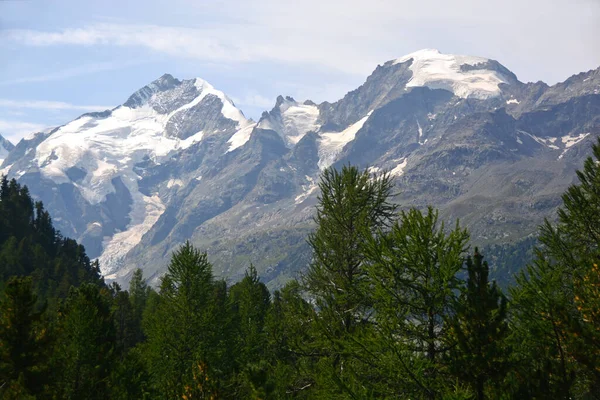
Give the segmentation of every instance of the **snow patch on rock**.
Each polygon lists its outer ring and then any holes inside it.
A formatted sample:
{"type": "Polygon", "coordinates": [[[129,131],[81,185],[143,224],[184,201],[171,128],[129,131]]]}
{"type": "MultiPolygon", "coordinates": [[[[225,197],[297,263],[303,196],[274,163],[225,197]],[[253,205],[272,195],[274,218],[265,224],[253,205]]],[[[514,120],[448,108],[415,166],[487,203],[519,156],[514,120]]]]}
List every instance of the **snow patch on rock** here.
{"type": "Polygon", "coordinates": [[[226,153],[230,152],[242,146],[247,143],[251,136],[252,131],[256,126],[256,124],[250,124],[243,127],[233,134],[228,141],[230,145],[226,153]]]}
{"type": "Polygon", "coordinates": [[[165,207],[157,194],[150,196],[146,196],[139,193],[131,194],[134,200],[130,214],[131,221],[126,230],[118,233],[110,237],[106,237],[103,243],[103,250],[102,255],[98,259],[104,276],[122,270],[122,262],[127,253],[140,242],[142,238],[158,220],[165,210],[165,207]]]}
{"type": "Polygon", "coordinates": [[[170,179],[167,183],[167,188],[171,188],[177,186],[184,186],[184,182],[182,180],[178,179],[170,179]]]}
{"type": "Polygon", "coordinates": [[[525,131],[519,130],[517,132],[525,135],[531,138],[541,145],[542,145],[554,150],[558,150],[559,148],[558,146],[553,143],[556,141],[556,138],[547,137],[545,138],[541,138],[525,131]]]}
{"type": "Polygon", "coordinates": [[[0,145],[0,165],[2,165],[4,161],[8,156],[9,151],[0,145]]]}
{"type": "Polygon", "coordinates": [[[575,136],[567,135],[562,137],[561,140],[565,147],[564,151],[559,155],[558,159],[562,159],[562,158],[569,149],[570,148],[585,139],[590,133],[583,133],[575,136]]]}
{"type": "Polygon", "coordinates": [[[279,115],[270,115],[259,122],[258,128],[276,131],[280,134],[288,148],[293,148],[309,131],[317,131],[319,127],[318,120],[320,112],[316,105],[300,103],[290,98],[285,98],[279,106],[279,115]]]}
{"type": "Polygon", "coordinates": [[[196,78],[194,83],[197,89],[201,92],[201,96],[199,96],[193,101],[197,101],[196,104],[200,102],[204,96],[211,94],[219,98],[223,104],[221,112],[224,117],[243,125],[247,124],[248,122],[241,110],[237,108],[231,99],[222,92],[216,89],[206,81],[200,78],[196,78]]]}
{"type": "Polygon", "coordinates": [[[318,185],[314,180],[314,179],[307,175],[305,177],[308,182],[308,184],[306,185],[302,185],[302,187],[303,193],[302,193],[296,197],[295,198],[295,204],[299,204],[305,201],[314,191],[318,189],[318,185]]]}
{"type": "Polygon", "coordinates": [[[418,143],[421,145],[425,144],[425,142],[422,142],[423,131],[421,126],[418,120],[419,119],[417,119],[418,135],[418,143]]]}
{"type": "Polygon", "coordinates": [[[319,158],[318,167],[322,170],[327,168],[333,164],[336,161],[337,157],[346,144],[354,140],[356,134],[362,127],[373,111],[370,111],[367,115],[341,132],[329,132],[321,133],[318,142],[318,152],[319,158]]]}
{"type": "Polygon", "coordinates": [[[403,158],[399,164],[397,164],[397,166],[390,171],[390,174],[394,176],[402,176],[407,165],[407,158],[403,158]]]}
{"type": "Polygon", "coordinates": [[[2,165],[4,161],[8,156],[9,152],[14,148],[14,146],[10,141],[6,139],[1,135],[0,136],[0,166],[2,165]]]}

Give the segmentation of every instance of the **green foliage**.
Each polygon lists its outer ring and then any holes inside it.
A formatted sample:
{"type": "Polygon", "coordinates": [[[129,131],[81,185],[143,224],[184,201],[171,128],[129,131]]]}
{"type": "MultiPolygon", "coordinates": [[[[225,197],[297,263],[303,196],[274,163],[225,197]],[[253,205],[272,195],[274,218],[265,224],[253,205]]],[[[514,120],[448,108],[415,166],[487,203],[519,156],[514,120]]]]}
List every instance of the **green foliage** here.
{"type": "Polygon", "coordinates": [[[302,287],[297,281],[289,281],[280,291],[276,291],[273,295],[273,301],[266,320],[267,348],[266,358],[270,366],[269,373],[275,386],[271,398],[299,397],[304,398],[310,395],[314,395],[316,380],[313,373],[315,362],[320,355],[319,348],[315,348],[315,334],[311,323],[314,321],[314,308],[302,296],[302,287]]]}
{"type": "Polygon", "coordinates": [[[132,327],[133,333],[133,340],[134,344],[142,342],[145,338],[141,323],[143,319],[143,315],[151,292],[151,290],[144,279],[142,270],[138,268],[133,273],[129,287],[129,299],[131,303],[131,311],[133,315],[132,327]]]}
{"type": "Polygon", "coordinates": [[[106,398],[108,394],[108,379],[110,375],[111,369],[115,362],[115,329],[111,307],[111,297],[108,290],[88,283],[73,289],[64,303],[60,308],[54,357],[52,362],[56,375],[56,396],[67,399],[71,398],[102,399],[106,398]]]}
{"type": "Polygon", "coordinates": [[[210,371],[206,371],[205,365],[219,364],[214,349],[220,338],[220,328],[214,322],[217,315],[213,295],[214,284],[211,266],[207,260],[206,253],[201,253],[188,242],[174,253],[160,287],[160,296],[154,313],[148,316],[146,323],[147,346],[146,355],[150,373],[157,391],[172,398],[184,395],[189,388],[195,388],[195,369],[199,368],[210,377],[210,371]]]}
{"type": "Polygon", "coordinates": [[[466,284],[461,289],[461,295],[456,301],[455,310],[450,319],[451,330],[450,334],[452,346],[447,356],[447,362],[452,375],[456,376],[459,380],[468,384],[478,400],[484,400],[486,388],[493,387],[493,383],[501,381],[507,373],[509,368],[508,361],[511,349],[505,345],[505,340],[509,332],[506,318],[507,314],[507,300],[495,282],[489,283],[489,267],[487,262],[482,262],[483,257],[476,248],[473,258],[469,257],[466,262],[468,276],[466,284]]]}
{"type": "Polygon", "coordinates": [[[443,356],[453,344],[450,340],[448,319],[454,314],[452,307],[455,302],[459,282],[457,275],[461,268],[469,237],[467,232],[457,224],[453,230],[447,233],[443,223],[439,225],[437,211],[429,208],[426,215],[415,209],[400,213],[400,219],[389,232],[369,241],[368,255],[371,260],[369,268],[374,302],[373,306],[377,321],[376,351],[383,354],[378,365],[391,393],[403,393],[408,397],[434,398],[446,388],[441,372],[443,368],[443,356]]]}
{"type": "Polygon", "coordinates": [[[78,286],[84,282],[91,282],[99,285],[103,284],[97,263],[92,263],[86,255],[83,247],[71,239],[65,238],[53,228],[51,219],[41,202],[33,202],[26,187],[21,187],[14,179],[9,182],[3,176],[0,185],[0,267],[0,282],[6,282],[10,276],[31,276],[33,289],[40,302],[47,301],[50,308],[55,308],[58,299],[67,297],[71,286],[78,286]]]}
{"type": "Polygon", "coordinates": [[[35,310],[37,299],[32,291],[31,278],[19,278],[13,277],[7,283],[0,301],[0,393],[3,397],[22,396],[40,394],[45,380],[48,336],[47,332],[41,323],[42,312],[35,310]]]}
{"type": "Polygon", "coordinates": [[[231,287],[229,293],[229,299],[232,309],[232,313],[237,329],[236,335],[238,340],[236,352],[243,366],[244,365],[255,360],[262,355],[265,349],[266,339],[264,331],[265,321],[270,304],[270,294],[264,283],[260,282],[255,268],[251,265],[243,280],[231,287]]]}
{"type": "Polygon", "coordinates": [[[292,280],[271,295],[252,264],[241,281],[231,285],[214,279],[206,254],[186,243],[174,253],[158,292],[148,286],[140,269],[133,272],[128,292],[113,284],[107,288],[100,277],[98,263],[89,261],[82,246],[58,234],[42,204],[32,202],[27,189],[5,179],[0,182],[0,397],[8,399],[219,399],[370,399],[484,399],[589,399],[600,397],[600,140],[578,176],[580,181],[565,193],[556,225],[546,222],[540,229],[539,246],[530,265],[517,276],[507,298],[489,276],[493,271],[526,262],[533,239],[505,248],[491,248],[491,267],[478,251],[465,259],[470,235],[457,223],[450,229],[439,221],[436,209],[397,211],[390,201],[393,185],[389,175],[372,176],[351,166],[323,171],[316,219],[317,228],[308,238],[313,258],[302,281],[292,280]]]}
{"type": "Polygon", "coordinates": [[[110,287],[112,290],[112,307],[113,319],[115,327],[115,349],[117,357],[122,360],[130,349],[136,344],[136,337],[138,334],[136,331],[137,326],[132,301],[127,291],[122,291],[118,284],[114,283],[110,287]]]}
{"type": "Polygon", "coordinates": [[[267,339],[265,328],[266,317],[270,307],[270,294],[264,283],[260,282],[255,268],[251,265],[244,278],[229,289],[229,301],[231,308],[233,335],[233,343],[235,350],[237,368],[240,372],[241,384],[246,386],[245,393],[254,393],[260,397],[266,396],[272,389],[266,373],[266,364],[259,362],[266,357],[267,339]]]}
{"type": "Polygon", "coordinates": [[[563,206],[558,211],[558,223],[556,227],[547,221],[540,227],[540,247],[536,253],[536,260],[519,278],[517,287],[513,291],[516,306],[514,316],[516,329],[531,340],[521,344],[521,354],[535,353],[544,357],[533,369],[527,366],[526,360],[521,359],[523,366],[522,379],[525,383],[518,388],[529,393],[556,394],[563,398],[589,396],[600,392],[600,313],[599,269],[600,256],[600,138],[593,148],[594,158],[590,157],[585,161],[583,171],[576,172],[580,183],[571,186],[563,196],[563,206]]]}
{"type": "Polygon", "coordinates": [[[109,379],[110,385],[108,398],[121,400],[138,399],[154,398],[153,394],[151,391],[152,386],[151,377],[146,368],[143,359],[143,355],[140,348],[133,348],[127,352],[123,357],[112,366],[109,379]]]}
{"type": "Polygon", "coordinates": [[[317,332],[315,346],[319,347],[322,355],[317,366],[324,369],[316,375],[324,380],[321,385],[332,390],[328,395],[333,397],[344,393],[353,396],[362,391],[356,380],[365,367],[348,348],[368,327],[368,320],[371,314],[367,288],[368,282],[365,266],[364,242],[379,230],[390,225],[395,215],[396,206],[389,199],[393,185],[389,173],[372,177],[367,170],[360,171],[355,167],[345,165],[341,171],[330,168],[323,172],[319,186],[321,192],[315,220],[317,224],[316,231],[309,236],[308,241],[312,249],[313,259],[303,279],[304,286],[319,312],[313,315],[314,328],[317,332]]]}

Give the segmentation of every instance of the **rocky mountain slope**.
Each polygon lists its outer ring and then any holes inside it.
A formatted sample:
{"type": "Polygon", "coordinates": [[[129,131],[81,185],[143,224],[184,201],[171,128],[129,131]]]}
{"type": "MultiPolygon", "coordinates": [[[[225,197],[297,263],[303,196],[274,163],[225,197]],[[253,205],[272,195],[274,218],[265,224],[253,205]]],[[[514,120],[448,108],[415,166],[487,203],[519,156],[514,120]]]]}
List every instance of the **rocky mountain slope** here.
{"type": "Polygon", "coordinates": [[[9,153],[14,147],[14,146],[10,141],[6,139],[1,135],[0,136],[0,165],[2,165],[3,161],[7,158],[9,153]]]}
{"type": "Polygon", "coordinates": [[[403,207],[432,205],[441,208],[443,219],[459,219],[470,229],[474,244],[514,242],[536,232],[537,225],[560,204],[560,195],[572,181],[593,140],[600,134],[600,68],[573,76],[560,84],[523,83],[499,62],[483,58],[441,54],[435,50],[422,50],[378,66],[364,84],[335,103],[300,102],[288,97],[278,97],[272,110],[264,112],[258,123],[247,119],[228,97],[201,79],[180,81],[167,74],[136,92],[123,105],[101,113],[87,114],[52,131],[33,134],[10,151],[0,170],[28,185],[33,195],[43,200],[63,234],[80,239],[92,257],[99,257],[106,277],[124,282],[135,267],[143,267],[146,276],[157,278],[165,268],[170,252],[187,239],[207,250],[219,273],[235,280],[252,261],[266,280],[274,287],[304,267],[309,260],[304,236],[311,230],[319,173],[323,168],[350,163],[376,171],[389,170],[396,178],[399,202],[403,207]]]}

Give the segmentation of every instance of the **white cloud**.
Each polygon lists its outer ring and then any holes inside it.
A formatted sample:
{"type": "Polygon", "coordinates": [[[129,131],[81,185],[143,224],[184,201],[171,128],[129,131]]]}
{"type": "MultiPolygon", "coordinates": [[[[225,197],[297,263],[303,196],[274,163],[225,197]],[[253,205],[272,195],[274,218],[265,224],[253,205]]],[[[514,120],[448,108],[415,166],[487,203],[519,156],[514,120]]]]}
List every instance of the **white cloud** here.
{"type": "Polygon", "coordinates": [[[109,106],[91,105],[76,105],[64,102],[56,101],[23,100],[0,99],[0,107],[3,107],[15,109],[22,109],[26,108],[33,109],[56,110],[67,110],[90,111],[102,111],[114,108],[109,106]]]}
{"type": "Polygon", "coordinates": [[[31,46],[77,45],[82,46],[104,45],[121,46],[139,46],[174,57],[188,58],[210,62],[223,63],[272,61],[277,62],[309,64],[331,68],[353,74],[364,74],[374,67],[373,61],[368,59],[360,60],[356,58],[355,49],[343,43],[342,38],[336,35],[339,44],[336,57],[332,57],[331,40],[319,42],[315,35],[306,35],[290,32],[282,36],[268,26],[242,23],[237,25],[215,26],[196,28],[131,24],[96,24],[85,28],[67,29],[56,32],[49,32],[30,30],[6,30],[4,37],[15,42],[31,46]]]}
{"type": "Polygon", "coordinates": [[[350,74],[363,76],[371,72],[375,65],[425,47],[439,48],[443,52],[487,56],[497,59],[526,80],[545,79],[551,83],[581,70],[597,67],[600,62],[600,48],[596,39],[600,34],[600,2],[589,0],[556,0],[549,3],[545,0],[507,0],[500,2],[473,0],[429,0],[413,1],[379,0],[368,2],[353,0],[314,0],[292,1],[268,0],[220,2],[213,6],[200,2],[173,0],[169,7],[154,1],[144,5],[150,10],[160,10],[160,19],[166,25],[155,25],[139,23],[103,23],[54,31],[10,30],[3,31],[3,38],[32,46],[70,45],[87,46],[137,46],[174,57],[229,64],[240,62],[271,61],[330,68],[350,74]],[[186,9],[183,19],[175,10],[186,9]]]}
{"type": "Polygon", "coordinates": [[[109,62],[104,62],[102,63],[88,64],[64,69],[56,72],[47,74],[32,76],[0,81],[0,86],[12,85],[16,84],[42,82],[62,80],[84,75],[92,74],[98,72],[117,70],[133,65],[139,64],[139,62],[132,63],[132,62],[123,63],[109,62]]]}
{"type": "Polygon", "coordinates": [[[48,127],[46,125],[21,121],[7,120],[0,119],[0,134],[14,144],[18,143],[21,138],[28,134],[42,131],[48,127]]]}

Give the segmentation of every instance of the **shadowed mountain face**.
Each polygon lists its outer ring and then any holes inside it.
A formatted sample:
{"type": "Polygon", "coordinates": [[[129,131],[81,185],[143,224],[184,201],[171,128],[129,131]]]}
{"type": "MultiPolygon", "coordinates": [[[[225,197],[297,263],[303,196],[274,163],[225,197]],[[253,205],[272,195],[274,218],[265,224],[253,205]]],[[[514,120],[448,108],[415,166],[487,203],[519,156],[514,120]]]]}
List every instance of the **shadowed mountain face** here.
{"type": "Polygon", "coordinates": [[[237,280],[252,261],[270,286],[277,286],[303,269],[311,259],[304,237],[312,229],[320,169],[351,163],[374,172],[388,170],[395,176],[401,207],[439,207],[445,220],[459,219],[471,232],[474,245],[512,243],[535,233],[544,217],[552,217],[563,191],[575,180],[575,171],[590,153],[590,143],[600,135],[600,69],[582,73],[552,87],[540,83],[521,83],[511,71],[492,59],[442,54],[434,50],[423,50],[378,66],[364,84],[335,103],[299,102],[290,97],[278,97],[272,110],[266,111],[258,122],[247,120],[226,95],[200,79],[180,81],[167,74],[133,94],[123,105],[107,112],[87,114],[50,132],[34,134],[13,147],[0,140],[0,154],[5,158],[0,170],[27,185],[34,196],[44,201],[61,232],[84,243],[91,257],[99,257],[106,277],[125,283],[136,266],[144,269],[146,275],[157,279],[165,269],[170,253],[186,240],[208,251],[218,274],[237,280]]]}
{"type": "Polygon", "coordinates": [[[4,159],[8,157],[9,152],[14,148],[14,146],[10,141],[6,139],[1,135],[0,136],[0,164],[1,166],[4,160],[4,159]]]}

